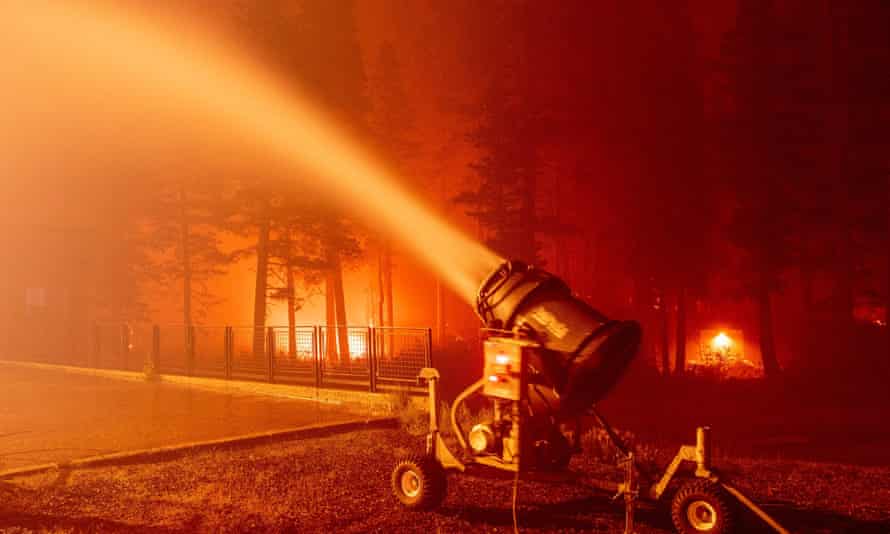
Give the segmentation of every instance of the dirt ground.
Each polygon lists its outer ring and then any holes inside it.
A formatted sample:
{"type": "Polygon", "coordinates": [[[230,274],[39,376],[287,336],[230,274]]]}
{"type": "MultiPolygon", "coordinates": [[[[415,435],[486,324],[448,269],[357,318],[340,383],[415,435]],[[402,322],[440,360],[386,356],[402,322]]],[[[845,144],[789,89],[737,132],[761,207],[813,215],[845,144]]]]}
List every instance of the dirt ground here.
{"type": "MultiPolygon", "coordinates": [[[[413,514],[402,510],[390,493],[389,476],[396,461],[404,455],[422,450],[424,438],[396,429],[359,431],[316,439],[210,451],[163,462],[95,468],[0,481],[0,532],[512,532],[511,494],[512,480],[494,480],[450,475],[448,496],[440,510],[413,514]]],[[[715,463],[793,532],[869,533],[890,532],[890,468],[776,460],[766,461],[718,458],[715,463]]],[[[605,495],[576,485],[556,485],[523,481],[519,482],[518,517],[520,532],[623,532],[623,508],[605,495]]],[[[671,532],[668,511],[663,508],[645,507],[638,512],[639,534],[671,532]]],[[[590,474],[610,471],[588,456],[573,459],[573,468],[590,474]]],[[[751,517],[740,532],[759,531],[751,517]]]]}

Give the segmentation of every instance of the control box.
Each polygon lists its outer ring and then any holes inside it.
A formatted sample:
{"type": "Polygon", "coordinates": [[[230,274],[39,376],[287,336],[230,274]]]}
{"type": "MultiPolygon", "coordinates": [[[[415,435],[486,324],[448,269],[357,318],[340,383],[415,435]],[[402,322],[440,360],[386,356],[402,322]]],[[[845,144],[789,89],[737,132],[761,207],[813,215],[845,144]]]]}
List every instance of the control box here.
{"type": "Polygon", "coordinates": [[[527,352],[538,345],[527,341],[508,338],[490,338],[483,343],[484,363],[484,382],[483,393],[487,396],[508,400],[520,401],[524,393],[523,389],[524,369],[527,352]]]}

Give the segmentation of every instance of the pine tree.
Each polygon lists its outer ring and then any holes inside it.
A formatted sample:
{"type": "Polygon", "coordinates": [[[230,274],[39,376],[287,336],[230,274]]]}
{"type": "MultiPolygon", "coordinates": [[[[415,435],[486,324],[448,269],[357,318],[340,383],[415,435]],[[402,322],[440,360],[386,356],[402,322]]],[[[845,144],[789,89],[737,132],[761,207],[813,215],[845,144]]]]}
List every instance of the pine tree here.
{"type": "MultiPolygon", "coordinates": [[[[890,23],[890,5],[879,0],[868,0],[854,3],[829,3],[826,16],[831,22],[834,98],[832,131],[835,135],[839,163],[838,182],[844,186],[842,190],[833,192],[835,196],[842,194],[849,199],[846,210],[834,210],[846,232],[841,244],[847,264],[842,270],[847,280],[842,284],[848,305],[852,305],[856,293],[864,290],[862,278],[867,278],[869,267],[875,257],[885,256],[890,272],[890,260],[887,256],[890,227],[887,216],[890,187],[890,164],[886,147],[890,145],[890,129],[887,124],[890,108],[887,97],[890,90],[890,47],[887,43],[887,28],[890,23]]],[[[883,369],[884,376],[890,375],[888,360],[868,355],[873,352],[866,348],[859,357],[861,364],[852,366],[846,361],[844,367],[850,369],[871,368],[883,369]]],[[[888,347],[890,351],[890,327],[885,326],[888,347]]],[[[847,307],[847,320],[851,323],[852,309],[847,307]]],[[[846,342],[856,347],[857,338],[853,337],[846,342]]],[[[885,310],[890,309],[889,300],[885,298],[885,310]]],[[[855,329],[851,329],[850,334],[858,337],[855,329]]],[[[890,279],[886,291],[890,294],[890,279]]]]}
{"type": "Polygon", "coordinates": [[[150,254],[151,241],[144,228],[144,221],[147,208],[145,199],[149,198],[144,180],[123,181],[114,176],[102,176],[96,179],[97,188],[93,202],[106,208],[97,212],[93,249],[96,255],[93,301],[96,306],[96,318],[103,322],[123,323],[144,320],[148,315],[150,310],[145,298],[145,290],[149,283],[158,279],[150,254]]]}
{"type": "MultiPolygon", "coordinates": [[[[398,171],[403,169],[416,150],[416,145],[411,140],[411,130],[413,126],[413,119],[404,85],[401,67],[392,43],[385,41],[381,47],[370,87],[374,104],[370,124],[378,148],[390,167],[398,171]]],[[[383,326],[394,326],[393,273],[393,252],[391,240],[381,235],[378,239],[378,325],[383,326]]]]}
{"type": "Polygon", "coordinates": [[[818,92],[814,91],[816,75],[814,63],[803,53],[808,47],[806,28],[798,19],[779,16],[772,0],[748,0],[741,2],[735,29],[727,36],[724,51],[735,106],[730,119],[724,123],[727,145],[733,147],[724,166],[726,177],[736,199],[728,232],[729,239],[744,252],[746,261],[742,268],[744,290],[753,297],[757,307],[761,353],[765,374],[769,377],[776,376],[780,371],[775,344],[775,322],[771,301],[773,293],[781,289],[780,276],[795,260],[799,243],[800,191],[812,190],[812,181],[819,171],[812,154],[819,143],[822,117],[818,110],[818,92]]]}
{"type": "Polygon", "coordinates": [[[622,4],[619,9],[619,29],[615,32],[622,45],[616,62],[623,66],[614,83],[614,112],[606,114],[606,134],[619,161],[621,190],[614,193],[623,224],[618,230],[625,240],[624,268],[634,281],[636,314],[649,324],[655,343],[649,347],[657,356],[663,373],[671,374],[671,312],[676,309],[674,372],[681,375],[685,368],[687,297],[703,291],[705,274],[711,266],[708,250],[715,203],[707,170],[706,129],[703,89],[704,72],[697,50],[690,6],[685,1],[672,4],[622,4]]]}
{"type": "MultiPolygon", "coordinates": [[[[354,2],[347,0],[332,2],[321,0],[306,0],[300,4],[302,9],[294,31],[291,45],[294,52],[293,68],[305,92],[342,124],[357,134],[365,133],[365,117],[369,107],[365,91],[365,74],[358,39],[354,13],[354,2]]],[[[322,233],[325,239],[324,250],[328,271],[325,284],[328,333],[336,325],[337,346],[340,359],[345,361],[349,358],[347,324],[343,283],[343,243],[351,240],[350,227],[339,212],[331,212],[322,233]]]]}
{"type": "MultiPolygon", "coordinates": [[[[297,4],[280,1],[258,4],[246,3],[241,6],[247,40],[270,67],[293,81],[296,88],[343,125],[361,131],[368,105],[363,90],[365,81],[351,1],[330,2],[315,0],[305,0],[297,4]]],[[[255,334],[255,353],[262,349],[271,254],[276,238],[273,228],[280,227],[281,205],[288,205],[282,193],[288,183],[286,176],[275,180],[266,179],[259,185],[247,181],[241,189],[242,227],[246,224],[254,228],[257,236],[256,254],[257,264],[254,314],[255,334]]],[[[351,254],[350,250],[341,250],[345,243],[355,242],[350,227],[339,212],[329,209],[321,215],[325,220],[316,227],[324,241],[322,248],[323,262],[326,266],[325,285],[328,331],[335,333],[336,344],[328,344],[340,358],[348,359],[347,323],[342,266],[344,254],[351,254]]]]}
{"type": "Polygon", "coordinates": [[[207,282],[214,277],[224,275],[227,267],[232,262],[232,256],[223,250],[219,235],[225,225],[226,214],[221,211],[222,198],[220,185],[214,180],[194,174],[189,169],[169,169],[170,174],[151,181],[154,198],[148,214],[152,248],[156,253],[161,251],[162,256],[155,264],[157,274],[166,284],[179,283],[182,302],[182,324],[187,327],[192,326],[197,318],[205,314],[208,306],[219,301],[208,291],[207,282]]]}
{"type": "Polygon", "coordinates": [[[316,210],[306,203],[298,201],[298,195],[289,195],[290,205],[284,206],[273,233],[277,237],[271,242],[270,253],[273,280],[277,280],[277,285],[271,288],[269,295],[273,300],[283,301],[286,307],[288,324],[288,354],[293,358],[297,353],[297,338],[295,314],[304,304],[306,300],[319,292],[327,266],[322,256],[319,224],[321,220],[316,210]]]}
{"type": "Polygon", "coordinates": [[[533,4],[522,0],[507,10],[495,3],[486,5],[482,16],[487,16],[491,26],[489,33],[479,36],[480,63],[485,76],[481,78],[483,90],[476,109],[477,125],[468,140],[484,154],[471,166],[480,179],[477,187],[457,195],[454,200],[466,208],[466,213],[476,219],[485,233],[485,243],[505,257],[520,259],[530,263],[543,263],[539,254],[540,245],[536,238],[538,220],[536,175],[538,171],[536,147],[545,130],[543,117],[546,112],[543,102],[536,101],[530,77],[534,68],[533,4]]]}

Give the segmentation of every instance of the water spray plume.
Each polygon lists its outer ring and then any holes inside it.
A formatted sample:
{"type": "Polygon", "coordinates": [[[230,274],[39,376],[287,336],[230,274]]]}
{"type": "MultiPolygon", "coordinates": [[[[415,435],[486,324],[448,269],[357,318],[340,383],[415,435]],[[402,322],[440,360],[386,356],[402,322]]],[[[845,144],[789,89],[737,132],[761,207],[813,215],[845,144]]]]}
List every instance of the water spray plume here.
{"type": "MultiPolygon", "coordinates": [[[[209,131],[230,129],[232,137],[245,136],[256,150],[286,164],[289,177],[316,177],[316,185],[335,198],[350,199],[348,210],[377,225],[406,245],[469,303],[473,301],[480,280],[502,261],[493,253],[436,217],[396,184],[385,166],[303,98],[238,52],[210,40],[163,29],[158,23],[101,4],[32,1],[6,2],[0,9],[0,42],[11,58],[0,72],[5,107],[10,108],[13,92],[35,90],[43,99],[35,116],[47,122],[31,129],[53,131],[54,116],[74,113],[69,107],[84,107],[59,95],[78,87],[90,95],[89,121],[73,121],[86,131],[72,130],[68,152],[43,153],[42,158],[63,158],[81,149],[92,128],[125,137],[127,145],[147,141],[148,150],[167,136],[178,135],[176,126],[170,132],[158,127],[154,113],[188,110],[173,124],[189,129],[189,121],[204,122],[209,131]],[[139,95],[133,109],[102,99],[105,94],[139,95]],[[36,81],[23,82],[22,77],[35,77],[36,81]]],[[[0,128],[7,129],[1,160],[15,152],[15,131],[23,127],[14,110],[6,109],[0,128]]],[[[113,149],[107,146],[84,148],[94,152],[113,149]]],[[[124,143],[116,138],[112,147],[122,147],[124,143]]]]}

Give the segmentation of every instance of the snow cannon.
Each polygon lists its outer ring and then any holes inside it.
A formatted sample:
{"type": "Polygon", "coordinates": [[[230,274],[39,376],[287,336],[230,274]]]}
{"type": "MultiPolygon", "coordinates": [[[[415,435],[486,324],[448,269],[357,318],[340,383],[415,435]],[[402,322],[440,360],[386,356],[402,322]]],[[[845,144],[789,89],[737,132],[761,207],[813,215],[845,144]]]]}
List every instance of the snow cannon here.
{"type": "Polygon", "coordinates": [[[516,499],[520,479],[580,484],[614,499],[622,496],[625,507],[625,534],[634,534],[636,502],[641,499],[654,503],[671,494],[671,519],[678,534],[729,534],[736,524],[734,498],[781,534],[789,532],[711,467],[711,429],[703,426],[696,429],[694,444],[683,445],[661,475],[650,469],[641,474],[632,447],[627,446],[595,406],[616,384],[639,349],[642,333],[638,322],[611,320],[576,297],[562,280],[547,272],[518,261],[505,261],[480,284],[475,309],[483,323],[482,338],[483,376],[456,397],[450,407],[451,432],[459,447],[453,451],[440,434],[438,372],[434,367],[421,369],[418,380],[428,386],[429,429],[425,452],[399,460],[391,475],[392,494],[408,510],[432,510],[440,505],[447,494],[447,474],[492,477],[512,473],[514,480],[514,530],[518,530],[516,499]],[[583,453],[581,436],[587,425],[593,422],[603,430],[614,448],[617,473],[607,478],[570,470],[570,457],[583,453]],[[479,396],[483,407],[474,418],[457,416],[471,396],[479,396]]]}
{"type": "Polygon", "coordinates": [[[534,369],[529,379],[530,385],[529,400],[537,404],[548,402],[552,409],[554,401],[559,404],[558,415],[564,419],[584,414],[590,407],[603,398],[618,381],[639,349],[642,333],[638,322],[611,320],[576,297],[562,280],[550,273],[517,261],[506,261],[482,282],[477,296],[476,311],[488,332],[527,339],[537,344],[531,363],[534,369]],[[554,394],[551,398],[539,398],[542,385],[551,388],[554,394]]]}

